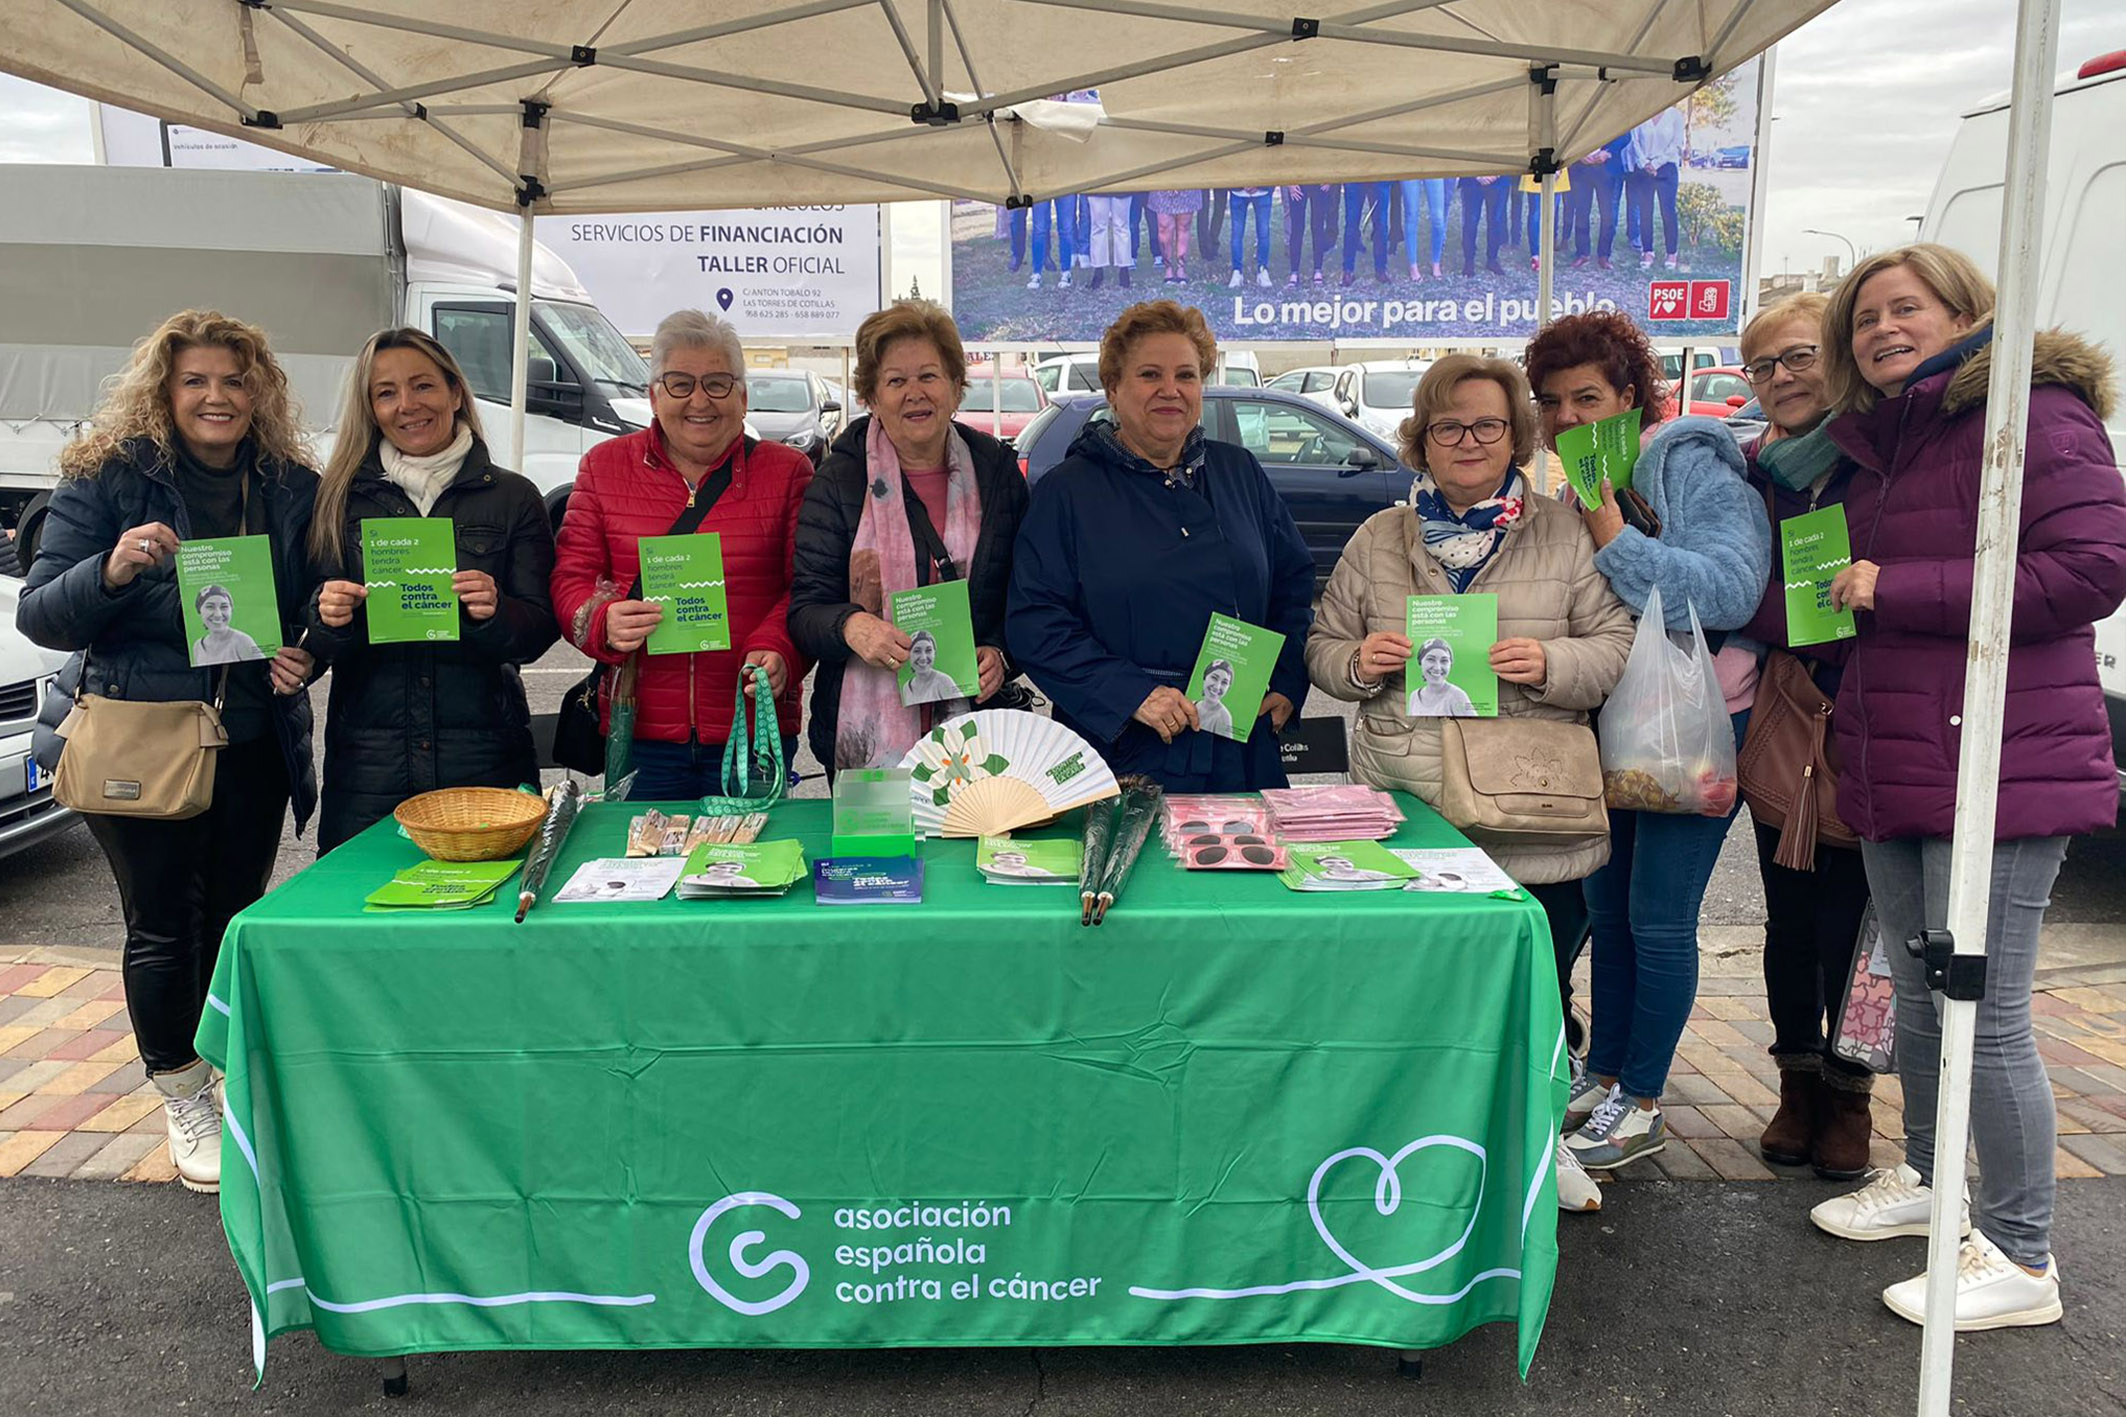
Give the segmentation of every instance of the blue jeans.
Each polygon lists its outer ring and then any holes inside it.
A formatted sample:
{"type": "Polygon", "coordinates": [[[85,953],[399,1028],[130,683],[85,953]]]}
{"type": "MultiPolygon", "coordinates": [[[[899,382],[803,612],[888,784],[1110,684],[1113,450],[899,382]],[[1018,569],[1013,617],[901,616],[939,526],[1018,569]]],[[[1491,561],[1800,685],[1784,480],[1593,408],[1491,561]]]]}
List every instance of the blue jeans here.
{"type": "Polygon", "coordinates": [[[1387,242],[1392,182],[1357,182],[1344,184],[1343,199],[1344,203],[1342,271],[1347,276],[1353,274],[1367,206],[1371,205],[1371,245],[1376,276],[1385,277],[1387,266],[1387,242]]]}
{"type": "MultiPolygon", "coordinates": [[[[637,738],[632,743],[631,757],[635,778],[628,799],[641,802],[677,801],[723,793],[722,764],[726,744],[695,742],[681,743],[637,738]]],[[[798,741],[794,735],[782,735],[782,748],[786,773],[793,773],[798,741]]]]}
{"type": "MultiPolygon", "coordinates": [[[[1594,1075],[1617,1078],[1629,1097],[1658,1100],[1695,1000],[1699,958],[1698,921],[1704,895],[1734,814],[1722,817],[1630,811],[1611,811],[1611,860],[1586,880],[1585,893],[1593,930],[1591,971],[1593,1023],[1587,1066],[1594,1075]]],[[[1730,716],[1738,745],[1749,715],[1747,710],[1730,716]]]]}
{"type": "Polygon", "coordinates": [[[1675,256],[1679,248],[1679,232],[1677,208],[1679,178],[1677,166],[1670,162],[1651,175],[1638,169],[1627,176],[1629,218],[1633,237],[1642,253],[1651,254],[1655,251],[1655,217],[1658,210],[1665,239],[1665,255],[1675,256]]]}
{"type": "MultiPolygon", "coordinates": [[[[2055,1201],[2056,1109],[2048,1073],[2034,1038],[2031,1004],[2044,913],[2067,847],[2065,837],[1997,842],[1992,855],[1986,940],[1987,990],[1976,1009],[1969,1125],[1982,1173],[1974,1223],[2011,1261],[2035,1267],[2049,1256],[2055,1201]]],[[[1931,1186],[1940,1077],[1940,999],[1926,987],[1923,964],[1899,944],[1924,928],[1946,926],[1951,841],[1946,839],[1898,839],[1861,847],[1896,989],[1897,1067],[1904,1086],[1905,1159],[1931,1186]]]]}
{"type": "Polygon", "coordinates": [[[1573,187],[1567,209],[1567,225],[1575,259],[1586,259],[1592,251],[1605,261],[1612,256],[1625,175],[1611,163],[1581,163],[1574,166],[1572,173],[1573,187]]]}
{"type": "Polygon", "coordinates": [[[1028,215],[1026,207],[1012,208],[1008,213],[1008,224],[1011,253],[1010,269],[1015,272],[1021,269],[1025,259],[1028,229],[1028,215]]]}
{"type": "Polygon", "coordinates": [[[1036,272],[1043,270],[1047,259],[1051,226],[1055,233],[1057,261],[1056,268],[1063,272],[1071,271],[1074,255],[1078,249],[1077,200],[1074,196],[1037,203],[1033,208],[1032,233],[1032,251],[1033,267],[1036,272]]]}
{"type": "Polygon", "coordinates": [[[1445,242],[1448,179],[1405,180],[1396,184],[1400,191],[1403,216],[1404,241],[1410,264],[1437,264],[1441,261],[1445,242]],[[1429,216],[1429,255],[1420,257],[1418,244],[1420,209],[1429,216]]]}
{"type": "Polygon", "coordinates": [[[1257,196],[1230,195],[1229,212],[1231,220],[1230,243],[1231,268],[1242,270],[1245,251],[1244,236],[1250,213],[1254,215],[1255,229],[1256,269],[1268,270],[1271,236],[1272,191],[1266,190],[1257,196]]]}

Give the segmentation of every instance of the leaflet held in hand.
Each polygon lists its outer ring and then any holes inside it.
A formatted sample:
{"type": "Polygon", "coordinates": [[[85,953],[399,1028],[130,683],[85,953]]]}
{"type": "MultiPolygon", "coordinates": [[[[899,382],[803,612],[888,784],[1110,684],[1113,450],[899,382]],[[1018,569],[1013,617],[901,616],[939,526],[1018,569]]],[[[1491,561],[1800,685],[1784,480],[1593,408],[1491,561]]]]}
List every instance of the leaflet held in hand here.
{"type": "Polygon", "coordinates": [[[1197,708],[1199,730],[1237,741],[1246,741],[1256,723],[1286,639],[1282,634],[1226,616],[1213,613],[1185,692],[1197,708]]]}
{"type": "Polygon", "coordinates": [[[1601,482],[1606,478],[1618,491],[1631,486],[1631,476],[1640,452],[1641,410],[1633,408],[1609,418],[1563,430],[1556,435],[1555,448],[1565,476],[1587,509],[1601,505],[1601,482]]]}
{"type": "Polygon", "coordinates": [[[456,557],[454,524],[447,518],[365,518],[360,523],[369,644],[378,644],[459,640],[459,612],[452,584],[456,557]]]}
{"type": "Polygon", "coordinates": [[[1405,671],[1406,713],[1412,717],[1497,717],[1499,692],[1497,675],[1490,667],[1490,650],[1498,639],[1498,599],[1495,594],[1471,593],[1456,595],[1407,597],[1405,630],[1413,651],[1405,671]]]}
{"type": "Polygon", "coordinates": [[[282,631],[269,536],[253,535],[181,542],[175,560],[189,662],[196,667],[270,659],[282,645],[282,631]]]}
{"type": "Polygon", "coordinates": [[[1844,507],[1836,504],[1780,522],[1789,644],[1799,646],[1851,638],[1857,633],[1852,610],[1832,608],[1829,588],[1839,572],[1851,564],[1849,530],[1844,507]]]}
{"type": "Polygon", "coordinates": [[[723,651],[731,648],[724,569],[718,533],[639,538],[639,555],[644,599],[661,607],[663,615],[647,639],[646,652],[653,655],[723,651]]]}
{"type": "Polygon", "coordinates": [[[892,594],[888,600],[891,623],[912,639],[909,657],[897,671],[900,700],[906,707],[961,698],[974,699],[980,686],[967,581],[951,580],[892,594]]]}

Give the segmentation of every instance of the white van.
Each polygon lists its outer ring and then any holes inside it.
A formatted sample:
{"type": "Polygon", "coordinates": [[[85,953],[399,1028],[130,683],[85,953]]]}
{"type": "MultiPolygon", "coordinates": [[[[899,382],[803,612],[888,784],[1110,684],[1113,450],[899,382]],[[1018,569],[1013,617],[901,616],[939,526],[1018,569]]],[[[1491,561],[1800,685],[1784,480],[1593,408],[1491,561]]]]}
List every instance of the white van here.
{"type": "Polygon", "coordinates": [[[0,573],[0,858],[23,850],[63,830],[78,820],[76,814],[53,801],[51,781],[30,756],[33,729],[48,686],[68,656],[33,644],[14,627],[15,610],[24,582],[0,573]]]}
{"type": "Polygon", "coordinates": [[[14,526],[22,566],[30,560],[60,450],[90,415],[102,380],[122,366],[132,345],[178,308],[216,308],[264,327],[300,401],[316,454],[323,459],[351,360],[371,333],[396,323],[435,334],[465,368],[499,458],[538,484],[556,520],[586,448],[649,423],[648,365],[603,314],[566,264],[544,248],[535,249],[528,411],[523,452],[506,450],[518,231],[511,218],[352,175],[31,164],[0,167],[0,350],[0,526],[14,526]]]}
{"type": "MultiPolygon", "coordinates": [[[[2126,223],[2126,50],[2083,63],[2075,78],[2057,86],[2046,182],[2037,325],[2063,327],[2103,344],[2117,358],[2126,358],[2126,223]]],[[[1964,115],[1921,226],[1921,239],[1962,250],[1990,273],[1997,273],[2007,151],[2009,95],[2002,94],[1964,115]]],[[[2110,710],[2122,789],[2126,793],[2126,611],[2097,626],[2098,667],[2110,710]]],[[[2108,429],[2115,455],[2126,466],[2126,418],[2116,414],[2108,429]]]]}

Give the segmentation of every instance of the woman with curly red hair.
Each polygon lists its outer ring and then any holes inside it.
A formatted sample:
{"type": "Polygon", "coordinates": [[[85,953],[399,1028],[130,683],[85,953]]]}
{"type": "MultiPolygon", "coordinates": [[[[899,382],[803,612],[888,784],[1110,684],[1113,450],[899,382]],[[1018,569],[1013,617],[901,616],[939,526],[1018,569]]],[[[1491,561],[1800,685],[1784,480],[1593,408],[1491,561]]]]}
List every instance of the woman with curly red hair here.
{"type": "MultiPolygon", "coordinates": [[[[1733,437],[1715,419],[1692,417],[1660,422],[1667,391],[1648,339],[1628,317],[1616,312],[1592,312],[1560,319],[1531,341],[1526,360],[1545,440],[1553,445],[1559,431],[1638,408],[1649,425],[1631,483],[1658,520],[1652,535],[1627,524],[1606,481],[1599,505],[1582,513],[1597,548],[1594,565],[1637,616],[1659,590],[1667,630],[1689,633],[1693,613],[1716,641],[1715,668],[1739,744],[1755,691],[1757,647],[1725,634],[1750,620],[1772,567],[1769,527],[1733,437]]],[[[1717,817],[1612,810],[1610,860],[1584,883],[1593,939],[1592,984],[1593,1020],[1584,1074],[1575,1078],[1566,1113],[1570,1149],[1587,1169],[1613,1169],[1665,1146],[1665,1125],[1657,1102],[1696,995],[1698,951],[1697,924],[1704,893],[1733,815],[1717,817]]]]}

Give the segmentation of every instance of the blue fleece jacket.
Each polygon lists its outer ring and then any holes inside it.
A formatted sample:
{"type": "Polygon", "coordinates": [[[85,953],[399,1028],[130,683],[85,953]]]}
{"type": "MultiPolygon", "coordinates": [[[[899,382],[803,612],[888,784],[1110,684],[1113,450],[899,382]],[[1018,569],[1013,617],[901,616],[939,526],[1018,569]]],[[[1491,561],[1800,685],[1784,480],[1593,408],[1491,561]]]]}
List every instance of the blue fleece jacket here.
{"type": "Polygon", "coordinates": [[[1667,629],[1689,631],[1691,605],[1706,630],[1736,630],[1750,621],[1772,570],[1771,532],[1762,499],[1747,485],[1745,462],[1732,435],[1715,419],[1691,416],[1664,423],[1644,448],[1632,475],[1632,484],[1661,520],[1658,540],[1628,526],[1594,557],[1596,565],[1635,614],[1643,614],[1651,590],[1660,587],[1667,629]]]}

